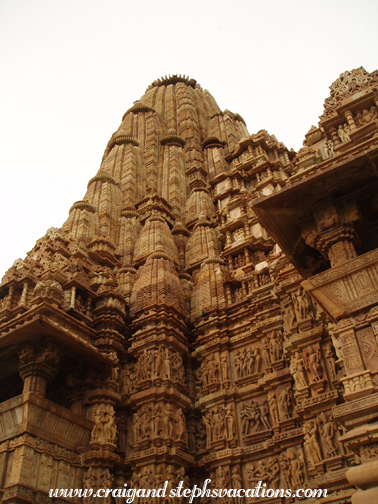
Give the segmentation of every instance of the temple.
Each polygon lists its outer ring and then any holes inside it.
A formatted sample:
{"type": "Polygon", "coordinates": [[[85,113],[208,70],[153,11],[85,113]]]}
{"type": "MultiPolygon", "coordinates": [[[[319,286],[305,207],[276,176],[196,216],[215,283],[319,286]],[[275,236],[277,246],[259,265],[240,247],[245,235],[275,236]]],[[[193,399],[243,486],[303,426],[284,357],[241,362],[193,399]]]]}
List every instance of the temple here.
{"type": "MultiPolygon", "coordinates": [[[[378,497],[378,70],[368,74],[363,67],[343,73],[331,86],[318,126],[311,126],[297,154],[264,130],[250,135],[240,114],[220,109],[211,94],[190,77],[174,75],[155,80],[123,116],[119,128],[109,139],[98,173],[89,181],[86,195],[71,206],[68,219],[60,229],[51,227],[24,259],[18,259],[1,280],[0,301],[0,501],[5,504],[63,503],[120,504],[126,501],[116,493],[103,498],[77,497],[69,489],[161,488],[166,480],[168,492],[183,481],[183,488],[201,487],[208,477],[211,489],[248,489],[260,482],[277,493],[256,500],[262,504],[294,503],[296,498],[280,496],[279,489],[321,489],[307,504],[374,504],[378,497]]],[[[255,498],[225,497],[218,499],[196,498],[195,503],[249,504],[255,498]]],[[[135,504],[182,504],[189,499],[138,497],[135,504]]]]}

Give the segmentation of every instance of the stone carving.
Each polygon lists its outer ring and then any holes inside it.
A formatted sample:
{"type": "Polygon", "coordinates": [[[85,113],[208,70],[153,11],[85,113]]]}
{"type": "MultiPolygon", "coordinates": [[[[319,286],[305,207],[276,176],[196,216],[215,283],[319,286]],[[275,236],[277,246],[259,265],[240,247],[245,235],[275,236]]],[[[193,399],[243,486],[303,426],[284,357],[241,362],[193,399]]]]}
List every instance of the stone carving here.
{"type": "Polygon", "coordinates": [[[302,488],[304,483],[303,461],[300,453],[299,455],[292,449],[288,449],[286,453],[286,458],[289,462],[290,474],[290,480],[291,488],[295,489],[302,488]]]}
{"type": "Polygon", "coordinates": [[[181,408],[178,408],[178,409],[174,415],[173,419],[174,425],[175,423],[174,432],[177,440],[182,440],[186,442],[188,441],[188,433],[186,427],[186,420],[181,408]]]}
{"type": "Polygon", "coordinates": [[[337,373],[336,362],[334,356],[334,350],[331,341],[324,346],[324,355],[326,359],[328,364],[328,368],[330,373],[330,377],[332,381],[335,381],[337,377],[337,373]]]}
{"type": "Polygon", "coordinates": [[[304,350],[303,355],[304,353],[304,359],[307,372],[310,382],[319,382],[322,378],[322,368],[321,364],[322,360],[320,352],[320,348],[318,347],[316,353],[313,347],[309,346],[308,348],[304,350]]]}
{"type": "Polygon", "coordinates": [[[268,396],[269,402],[269,407],[270,413],[274,427],[277,427],[279,423],[279,415],[278,404],[277,399],[275,393],[271,392],[270,392],[268,396]]]}
{"type": "Polygon", "coordinates": [[[277,402],[273,393],[269,398],[269,405],[267,400],[264,400],[260,405],[256,400],[252,400],[248,403],[242,403],[240,410],[240,415],[242,422],[242,432],[243,436],[249,436],[251,427],[255,433],[260,425],[264,429],[271,430],[268,414],[270,413],[273,421],[273,425],[275,425],[275,418],[273,415],[277,414],[277,425],[278,423],[278,415],[277,402]],[[273,396],[274,396],[276,409],[272,406],[273,396]]]}
{"type": "Polygon", "coordinates": [[[305,388],[308,386],[307,380],[305,374],[305,363],[298,350],[291,359],[290,372],[294,379],[297,390],[305,388]]]}
{"type": "Polygon", "coordinates": [[[350,132],[350,128],[348,124],[346,123],[342,125],[339,125],[338,130],[338,135],[342,143],[344,143],[350,140],[349,134],[350,132]]]}
{"type": "Polygon", "coordinates": [[[151,350],[144,350],[139,357],[136,366],[136,379],[138,384],[146,380],[150,380],[154,378],[162,379],[164,380],[169,379],[173,382],[185,383],[185,375],[182,357],[178,352],[167,349],[169,348],[159,347],[155,351],[151,350]]]}
{"type": "Polygon", "coordinates": [[[248,480],[253,484],[252,486],[260,481],[264,482],[268,488],[278,489],[280,484],[280,467],[278,462],[277,457],[270,457],[266,464],[261,459],[256,465],[252,464],[248,464],[247,467],[248,480]]]}
{"type": "Polygon", "coordinates": [[[369,109],[365,109],[361,112],[359,112],[355,115],[354,119],[357,126],[357,127],[361,127],[366,124],[368,124],[377,119],[377,109],[376,107],[372,105],[369,109]]]}
{"type": "Polygon", "coordinates": [[[235,430],[235,419],[232,405],[228,404],[225,409],[226,430],[226,436],[228,440],[230,440],[234,438],[235,430]]]}
{"type": "Polygon", "coordinates": [[[154,407],[152,412],[152,416],[154,427],[154,436],[157,437],[162,435],[163,433],[162,409],[162,407],[161,406],[158,402],[154,407]]]}
{"type": "Polygon", "coordinates": [[[283,306],[283,312],[284,332],[288,334],[293,327],[295,323],[295,315],[292,301],[291,300],[284,305],[283,306]]]}
{"type": "Polygon", "coordinates": [[[50,343],[48,343],[41,352],[38,358],[38,362],[43,362],[53,367],[58,365],[60,357],[62,353],[59,349],[50,343]]]}
{"type": "Polygon", "coordinates": [[[93,493],[92,495],[88,495],[90,491],[91,490],[95,491],[97,484],[97,479],[95,475],[95,471],[91,466],[84,477],[83,482],[83,487],[84,491],[88,491],[86,492],[88,496],[83,498],[83,504],[92,504],[94,501],[93,493]]]}
{"type": "MultiPolygon", "coordinates": [[[[278,402],[280,418],[282,420],[286,420],[291,418],[292,407],[292,403],[291,396],[288,389],[285,386],[278,395],[278,402]]],[[[290,391],[291,393],[291,388],[290,391]]]]}
{"type": "Polygon", "coordinates": [[[321,464],[322,458],[320,448],[318,443],[317,436],[318,431],[316,423],[313,421],[307,421],[304,425],[303,429],[304,435],[304,446],[307,457],[309,464],[313,467],[318,464],[321,464]]]}
{"type": "MultiPolygon", "coordinates": [[[[377,73],[359,69],[342,75],[332,87],[323,120],[306,135],[305,147],[296,154],[263,129],[250,136],[240,115],[219,110],[212,97],[190,78],[175,76],[155,81],[148,93],[127,112],[118,131],[109,141],[98,175],[91,180],[85,199],[74,204],[62,230],[50,230],[24,259],[15,262],[0,286],[0,327],[3,360],[0,381],[0,480],[5,488],[2,501],[40,502],[51,488],[120,489],[130,476],[130,488],[156,488],[168,481],[168,491],[183,481],[183,488],[191,487],[187,474],[193,474],[196,484],[211,475],[209,487],[241,489],[261,480],[271,489],[322,487],[352,495],[346,479],[351,466],[377,455],[375,426],[378,383],[378,311],[376,238],[378,201],[373,179],[377,170],[377,73]],[[19,371],[24,383],[14,377],[18,353],[19,371]],[[33,435],[20,432],[26,424],[33,435]]],[[[160,504],[184,504],[184,497],[165,498],[160,504]]],[[[245,498],[227,497],[219,502],[241,504],[245,498]]],[[[134,498],[135,504],[151,504],[151,496],[134,498]]],[[[96,504],[89,495],[84,502],[96,504]]],[[[103,497],[106,504],[115,497],[103,497]]]]}
{"type": "MultiPolygon", "coordinates": [[[[230,404],[225,407],[220,405],[213,408],[203,416],[203,420],[206,430],[206,445],[209,449],[211,443],[220,440],[230,440],[234,439],[235,433],[235,417],[232,405],[230,404]]],[[[197,445],[198,443],[198,435],[197,437],[197,445]]]]}
{"type": "Polygon", "coordinates": [[[236,350],[234,356],[234,362],[236,373],[238,379],[260,372],[261,368],[261,360],[260,349],[256,345],[252,345],[240,350],[236,350]]]}
{"type": "Polygon", "coordinates": [[[136,367],[137,371],[137,379],[138,383],[139,383],[144,380],[151,379],[152,375],[152,359],[153,359],[151,351],[144,350],[144,352],[139,356],[136,367]]]}
{"type": "Polygon", "coordinates": [[[298,322],[302,321],[306,319],[310,316],[311,305],[307,294],[301,286],[297,291],[296,294],[292,294],[292,299],[293,301],[296,318],[298,322]]]}
{"type": "MultiPolygon", "coordinates": [[[[108,468],[105,471],[101,473],[100,478],[100,488],[107,489],[112,489],[113,485],[113,478],[110,473],[108,468]]],[[[111,494],[107,495],[109,496],[104,497],[104,504],[111,504],[112,501],[111,494]]]]}
{"type": "MultiPolygon", "coordinates": [[[[234,466],[232,469],[231,480],[232,488],[238,490],[244,488],[243,485],[243,481],[240,472],[239,466],[234,466]]],[[[242,504],[244,498],[240,497],[236,497],[235,500],[235,504],[242,504]]]]}
{"type": "Polygon", "coordinates": [[[337,431],[337,427],[334,421],[331,413],[327,414],[323,412],[321,416],[322,425],[320,427],[320,431],[321,437],[324,442],[323,447],[325,447],[325,453],[328,458],[335,457],[338,453],[338,449],[334,439],[337,431]]]}
{"type": "Polygon", "coordinates": [[[24,345],[26,346],[22,347],[19,353],[20,364],[22,365],[26,364],[30,362],[34,359],[34,348],[30,345],[24,345]]]}
{"type": "Polygon", "coordinates": [[[223,354],[225,355],[221,355],[220,361],[221,375],[222,382],[227,382],[229,378],[228,375],[228,362],[227,355],[223,354]]]}
{"type": "Polygon", "coordinates": [[[94,443],[101,443],[99,444],[108,443],[115,444],[117,436],[117,427],[115,423],[115,412],[113,406],[109,405],[101,405],[94,408],[93,412],[93,416],[95,424],[92,430],[91,435],[91,442],[94,443]]]}
{"type": "Polygon", "coordinates": [[[328,141],[324,143],[324,149],[326,154],[326,158],[329,158],[335,156],[334,145],[332,141],[333,140],[328,140],[328,141]]]}
{"type": "Polygon", "coordinates": [[[281,334],[277,332],[273,331],[269,336],[269,352],[271,364],[278,361],[282,359],[282,352],[283,354],[282,343],[281,334]]]}

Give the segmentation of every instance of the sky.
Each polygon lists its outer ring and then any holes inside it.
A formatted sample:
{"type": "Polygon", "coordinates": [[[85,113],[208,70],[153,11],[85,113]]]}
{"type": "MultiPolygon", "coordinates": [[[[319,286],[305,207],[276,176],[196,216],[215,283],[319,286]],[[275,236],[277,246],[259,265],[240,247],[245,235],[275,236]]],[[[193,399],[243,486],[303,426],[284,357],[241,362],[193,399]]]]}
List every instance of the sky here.
{"type": "Polygon", "coordinates": [[[363,66],[369,72],[378,68],[378,32],[376,26],[378,4],[377,0],[320,0],[316,2],[271,0],[192,0],[188,2],[161,0],[102,0],[0,0],[0,172],[1,176],[0,211],[1,232],[0,279],[17,258],[23,258],[49,227],[60,227],[67,218],[70,206],[85,195],[87,182],[96,174],[109,137],[119,126],[123,114],[140,97],[151,82],[164,75],[184,74],[193,78],[213,95],[220,108],[239,113],[245,120],[251,134],[263,128],[288,147],[299,151],[306,132],[317,122],[330,86],[342,72],[363,66]]]}

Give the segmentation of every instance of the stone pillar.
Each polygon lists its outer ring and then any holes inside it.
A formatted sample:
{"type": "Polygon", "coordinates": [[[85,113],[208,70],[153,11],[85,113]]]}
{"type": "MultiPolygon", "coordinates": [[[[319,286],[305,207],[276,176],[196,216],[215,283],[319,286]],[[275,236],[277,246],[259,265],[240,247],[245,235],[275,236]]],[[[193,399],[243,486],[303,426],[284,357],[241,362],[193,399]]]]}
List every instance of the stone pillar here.
{"type": "Polygon", "coordinates": [[[58,364],[62,352],[50,343],[47,343],[43,349],[38,351],[30,345],[26,345],[19,351],[20,364],[19,371],[20,375],[24,382],[23,394],[31,392],[45,397],[46,388],[49,381],[55,377],[58,371],[58,364]]]}
{"type": "Polygon", "coordinates": [[[244,251],[246,261],[246,265],[247,264],[251,262],[250,258],[249,249],[247,248],[245,248],[244,251]]]}
{"type": "Polygon", "coordinates": [[[20,375],[24,382],[23,393],[33,392],[34,393],[45,397],[46,388],[48,383],[57,373],[57,369],[53,368],[47,364],[42,362],[37,362],[33,361],[20,367],[19,370],[20,375]]]}
{"type": "Polygon", "coordinates": [[[71,295],[70,304],[69,308],[72,309],[76,308],[75,307],[76,288],[75,286],[72,286],[71,291],[71,295]]]}
{"type": "Polygon", "coordinates": [[[233,259],[232,255],[229,255],[227,259],[228,259],[228,261],[229,271],[232,272],[234,270],[233,259]]]}
{"type": "Polygon", "coordinates": [[[345,113],[345,117],[350,127],[350,131],[352,132],[357,129],[357,127],[354,120],[352,112],[349,110],[348,109],[345,113]]]}

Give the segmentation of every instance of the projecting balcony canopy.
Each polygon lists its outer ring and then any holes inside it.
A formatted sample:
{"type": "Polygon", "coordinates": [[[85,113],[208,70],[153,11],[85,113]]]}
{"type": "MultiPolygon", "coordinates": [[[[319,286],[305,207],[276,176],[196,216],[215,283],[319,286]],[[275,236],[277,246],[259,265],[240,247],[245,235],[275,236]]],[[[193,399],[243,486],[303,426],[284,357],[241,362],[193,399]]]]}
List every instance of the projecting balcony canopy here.
{"type": "MultiPolygon", "coordinates": [[[[329,263],[318,250],[308,245],[302,235],[300,225],[319,205],[323,199],[329,198],[343,205],[348,201],[357,204],[358,208],[364,212],[364,204],[378,192],[378,145],[359,145],[354,148],[352,153],[346,153],[331,158],[322,163],[311,168],[301,177],[287,185],[280,191],[271,195],[255,200],[253,208],[260,222],[280,246],[289,259],[299,272],[306,278],[321,272],[330,267],[329,263]]],[[[359,230],[362,247],[360,253],[364,253],[378,246],[374,241],[373,232],[365,227],[359,230]]],[[[374,214],[372,220],[375,224],[378,215],[374,214]]]]}

